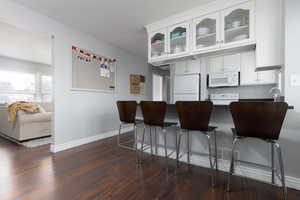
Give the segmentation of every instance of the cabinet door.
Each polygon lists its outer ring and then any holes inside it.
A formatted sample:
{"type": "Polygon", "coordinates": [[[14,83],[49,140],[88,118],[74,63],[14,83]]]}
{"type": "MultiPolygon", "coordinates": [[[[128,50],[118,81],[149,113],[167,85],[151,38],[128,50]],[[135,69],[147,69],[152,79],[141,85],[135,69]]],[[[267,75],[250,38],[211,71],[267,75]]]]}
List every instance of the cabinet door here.
{"type": "Polygon", "coordinates": [[[174,56],[184,54],[188,52],[189,50],[189,24],[187,23],[182,23],[168,28],[168,37],[167,37],[169,41],[168,44],[169,55],[174,56]]]}
{"type": "Polygon", "coordinates": [[[176,75],[193,74],[199,74],[200,72],[200,60],[196,59],[198,60],[190,60],[182,62],[178,62],[174,64],[175,69],[175,73],[176,75]]]}
{"type": "Polygon", "coordinates": [[[214,14],[207,15],[194,20],[193,19],[192,28],[192,47],[193,51],[206,50],[215,48],[219,47],[219,43],[220,37],[219,35],[220,31],[220,20],[219,13],[212,13],[214,14]]]}
{"type": "Polygon", "coordinates": [[[174,77],[174,94],[199,94],[199,86],[200,76],[198,75],[178,75],[174,77]]]}
{"type": "Polygon", "coordinates": [[[166,37],[167,39],[167,33],[166,29],[164,29],[153,33],[149,35],[148,44],[148,59],[150,60],[164,57],[168,54],[166,54],[167,50],[167,43],[166,37]]]}
{"type": "Polygon", "coordinates": [[[200,72],[200,60],[198,59],[194,60],[188,60],[187,62],[186,69],[186,73],[189,74],[199,74],[200,72]]]}
{"type": "Polygon", "coordinates": [[[234,54],[232,55],[225,55],[223,59],[224,59],[224,71],[227,72],[235,72],[240,71],[240,67],[241,63],[240,54],[234,54]]]}
{"type": "Polygon", "coordinates": [[[222,23],[221,27],[222,43],[224,45],[229,45],[242,43],[252,41],[254,40],[254,3],[255,2],[251,1],[250,2],[244,3],[234,7],[224,10],[221,14],[221,19],[222,23]]]}
{"type": "Polygon", "coordinates": [[[175,71],[175,75],[181,75],[185,74],[187,70],[186,61],[182,61],[184,62],[178,62],[174,64],[175,71]]]}
{"type": "Polygon", "coordinates": [[[245,52],[241,53],[241,79],[240,81],[241,85],[254,85],[259,84],[258,80],[258,74],[259,73],[255,72],[256,63],[255,65],[255,52],[253,51],[248,51],[250,52],[245,52]]]}
{"type": "Polygon", "coordinates": [[[211,74],[216,73],[222,73],[224,72],[223,61],[223,56],[219,56],[217,57],[212,57],[208,59],[208,67],[207,71],[211,74]]]}
{"type": "Polygon", "coordinates": [[[266,71],[262,72],[258,72],[258,80],[259,84],[275,84],[276,82],[276,75],[275,71],[266,71]]]}

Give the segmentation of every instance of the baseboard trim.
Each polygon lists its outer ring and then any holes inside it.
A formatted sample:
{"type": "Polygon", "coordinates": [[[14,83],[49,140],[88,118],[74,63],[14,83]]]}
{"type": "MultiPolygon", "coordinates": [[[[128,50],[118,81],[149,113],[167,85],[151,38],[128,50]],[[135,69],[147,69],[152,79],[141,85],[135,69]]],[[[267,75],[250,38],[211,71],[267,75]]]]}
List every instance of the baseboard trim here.
{"type": "MultiPolygon", "coordinates": [[[[236,176],[241,176],[256,180],[267,183],[271,183],[271,172],[266,170],[242,165],[236,165],[235,172],[236,176]]],[[[199,166],[207,168],[210,168],[210,165],[208,157],[196,154],[191,155],[190,163],[193,165],[199,166]]],[[[286,180],[286,183],[287,187],[292,188],[298,190],[300,190],[300,178],[293,177],[289,176],[285,176],[286,180]]],[[[219,159],[218,162],[218,166],[219,170],[225,172],[229,172],[230,165],[230,161],[221,159],[219,159]]],[[[161,145],[159,148],[158,146],[158,156],[164,156],[164,149],[161,145]]],[[[180,158],[180,162],[182,162],[186,163],[187,161],[187,156],[185,155],[180,158]]],[[[280,187],[280,181],[276,178],[275,180],[277,185],[280,187]]],[[[171,159],[176,159],[174,153],[171,157],[171,159]]],[[[169,152],[174,151],[174,149],[168,149],[169,152]]],[[[145,152],[150,153],[150,149],[149,149],[145,152]]],[[[139,142],[137,146],[140,146],[139,142]]]]}
{"type": "MultiPolygon", "coordinates": [[[[51,145],[50,150],[51,152],[55,153],[73,148],[86,144],[100,140],[117,135],[118,134],[118,130],[114,130],[112,131],[104,132],[100,134],[93,136],[79,139],[75,140],[65,143],[56,145],[54,144],[51,145]]],[[[131,127],[125,127],[124,129],[123,127],[121,132],[124,133],[128,132],[133,131],[133,128],[131,127]]]]}

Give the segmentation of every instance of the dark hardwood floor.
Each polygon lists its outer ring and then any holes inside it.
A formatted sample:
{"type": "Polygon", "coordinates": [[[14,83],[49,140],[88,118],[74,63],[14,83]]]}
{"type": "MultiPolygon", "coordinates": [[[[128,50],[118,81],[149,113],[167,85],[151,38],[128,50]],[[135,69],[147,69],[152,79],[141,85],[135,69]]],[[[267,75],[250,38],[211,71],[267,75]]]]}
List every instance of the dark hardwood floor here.
{"type": "MultiPolygon", "coordinates": [[[[137,168],[135,162],[136,157],[134,152],[118,148],[116,144],[116,138],[114,137],[55,154],[50,153],[48,145],[31,149],[19,146],[4,139],[0,139],[0,200],[70,200],[83,199],[92,200],[96,199],[105,200],[156,200],[160,199],[167,200],[252,200],[271,200],[282,199],[282,194],[279,188],[266,184],[243,178],[234,177],[232,187],[233,191],[229,193],[225,192],[226,174],[219,172],[216,187],[212,188],[210,174],[208,169],[192,166],[188,172],[185,165],[180,166],[177,175],[174,174],[175,166],[175,161],[170,161],[168,166],[169,172],[166,172],[166,164],[164,159],[156,157],[145,162],[141,168],[137,168]]],[[[289,189],[289,200],[300,200],[300,192],[289,189]]]]}

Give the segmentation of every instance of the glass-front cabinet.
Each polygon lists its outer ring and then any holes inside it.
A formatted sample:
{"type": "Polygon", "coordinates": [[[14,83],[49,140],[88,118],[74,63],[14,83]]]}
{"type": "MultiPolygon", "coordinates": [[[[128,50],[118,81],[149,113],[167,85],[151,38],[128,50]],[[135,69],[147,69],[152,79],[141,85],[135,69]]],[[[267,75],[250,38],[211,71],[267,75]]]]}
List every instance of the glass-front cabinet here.
{"type": "Polygon", "coordinates": [[[184,54],[188,52],[189,50],[189,24],[187,23],[182,23],[168,28],[168,37],[169,41],[168,45],[169,55],[172,56],[184,54]]]}
{"type": "Polygon", "coordinates": [[[153,61],[161,61],[167,59],[175,59],[187,55],[211,52],[215,50],[220,50],[238,47],[245,45],[251,45],[255,44],[254,23],[255,16],[254,15],[254,1],[250,1],[228,8],[200,16],[178,24],[169,26],[149,34],[149,60],[153,61]]]}
{"type": "Polygon", "coordinates": [[[239,43],[252,40],[253,36],[253,22],[254,24],[253,17],[253,11],[254,7],[252,2],[248,2],[225,10],[221,13],[222,25],[222,42],[224,45],[229,44],[239,43]]]}
{"type": "Polygon", "coordinates": [[[149,47],[149,59],[155,59],[162,58],[167,55],[167,46],[166,41],[167,43],[167,37],[166,33],[167,33],[166,29],[162,29],[164,30],[159,30],[161,31],[154,32],[150,35],[148,47],[149,47]]]}
{"type": "Polygon", "coordinates": [[[192,26],[193,26],[192,30],[193,34],[192,38],[193,38],[192,42],[193,46],[193,50],[199,50],[215,48],[219,46],[219,37],[220,39],[219,32],[220,34],[219,26],[220,28],[219,21],[219,13],[216,13],[208,15],[193,20],[192,26]]]}

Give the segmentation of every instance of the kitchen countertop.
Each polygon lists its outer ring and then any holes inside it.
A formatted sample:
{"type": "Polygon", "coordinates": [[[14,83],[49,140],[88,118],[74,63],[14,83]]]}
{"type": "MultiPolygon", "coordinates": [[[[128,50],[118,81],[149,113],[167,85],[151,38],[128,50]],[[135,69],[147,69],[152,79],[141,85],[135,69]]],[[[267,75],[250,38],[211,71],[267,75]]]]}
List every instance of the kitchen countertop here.
{"type": "MultiPolygon", "coordinates": [[[[239,99],[240,102],[253,101],[257,102],[260,101],[265,101],[270,102],[275,100],[271,98],[260,98],[256,99],[250,98],[252,99],[239,99]]],[[[220,107],[227,107],[230,105],[215,105],[213,106],[220,107]]],[[[290,105],[288,105],[288,109],[292,109],[290,110],[294,109],[294,106],[290,105]]],[[[169,104],[167,105],[174,106],[175,106],[175,104],[169,104]]]]}

